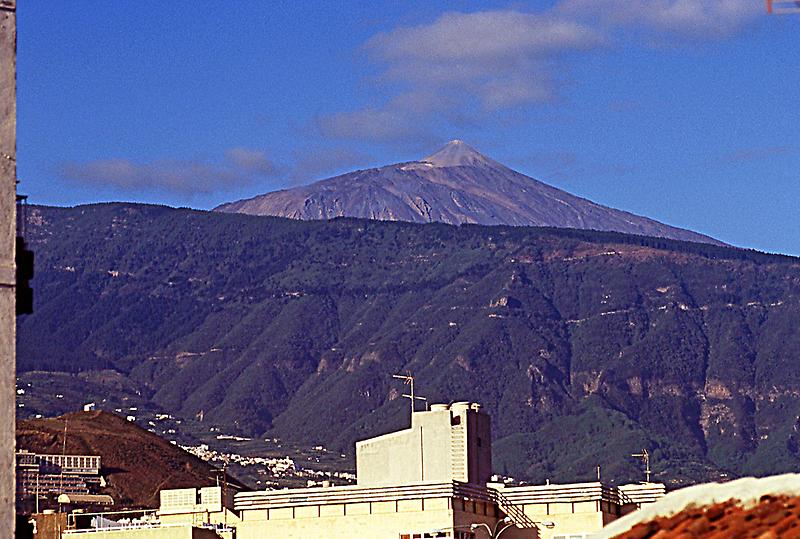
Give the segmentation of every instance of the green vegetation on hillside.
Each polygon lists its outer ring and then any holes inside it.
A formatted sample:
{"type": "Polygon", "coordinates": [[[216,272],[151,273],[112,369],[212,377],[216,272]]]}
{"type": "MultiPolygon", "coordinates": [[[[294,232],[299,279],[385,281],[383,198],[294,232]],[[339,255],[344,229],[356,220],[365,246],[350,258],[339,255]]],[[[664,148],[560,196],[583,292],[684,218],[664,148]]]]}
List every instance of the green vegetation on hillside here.
{"type": "Polygon", "coordinates": [[[341,219],[328,222],[305,222],[129,204],[104,204],[73,208],[30,208],[29,236],[37,257],[35,313],[19,321],[19,369],[79,372],[107,369],[121,374],[146,398],[180,416],[195,417],[201,410],[207,422],[246,434],[270,433],[285,438],[346,448],[356,440],[406,425],[408,405],[390,374],[409,370],[417,376],[417,391],[432,401],[476,400],[493,415],[497,472],[532,481],[589,479],[602,464],[606,478],[640,479],[640,466],[627,455],[647,446],[653,453],[657,480],[694,481],[730,474],[778,472],[800,466],[796,422],[800,412],[800,333],[800,260],[752,251],[614,233],[564,229],[430,225],[341,219]]]}

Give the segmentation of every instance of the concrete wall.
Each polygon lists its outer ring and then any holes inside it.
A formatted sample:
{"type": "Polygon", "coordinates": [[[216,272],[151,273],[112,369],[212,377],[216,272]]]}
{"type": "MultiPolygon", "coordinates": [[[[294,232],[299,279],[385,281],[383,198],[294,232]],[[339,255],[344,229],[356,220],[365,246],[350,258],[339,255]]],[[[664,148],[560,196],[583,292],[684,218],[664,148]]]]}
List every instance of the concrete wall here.
{"type": "Polygon", "coordinates": [[[548,539],[558,535],[587,534],[600,531],[604,525],[604,518],[614,518],[610,515],[599,510],[599,501],[583,501],[581,502],[574,502],[543,504],[533,504],[524,506],[524,511],[530,520],[536,522],[551,522],[556,525],[552,528],[545,528],[539,524],[539,538],[548,539]]]}
{"type": "Polygon", "coordinates": [[[356,443],[357,476],[358,486],[387,486],[409,484],[424,481],[439,481],[446,482],[451,480],[450,444],[451,440],[451,417],[449,411],[442,412],[418,412],[413,415],[412,428],[356,443]]]}
{"type": "Polygon", "coordinates": [[[249,511],[242,512],[242,521],[237,527],[237,539],[260,539],[266,537],[280,537],[284,539],[306,539],[312,537],[324,537],[328,539],[350,539],[354,537],[368,537],[374,539],[398,539],[399,533],[428,531],[452,527],[452,513],[447,507],[447,500],[443,500],[437,505],[434,500],[426,500],[426,510],[421,509],[422,500],[403,500],[363,504],[331,505],[249,511]]]}
{"type": "Polygon", "coordinates": [[[439,404],[429,411],[414,412],[411,428],[356,443],[357,479],[359,486],[387,486],[409,484],[424,481],[440,482],[459,481],[485,485],[491,475],[491,430],[489,416],[470,407],[469,403],[457,403],[450,409],[445,409],[439,404]]]}
{"type": "MultiPolygon", "coordinates": [[[[440,531],[467,530],[472,523],[485,523],[492,529],[499,519],[494,504],[477,501],[454,499],[420,499],[356,504],[295,507],[242,511],[242,521],[237,527],[237,539],[258,539],[266,537],[280,537],[284,539],[305,539],[311,537],[324,537],[328,539],[349,539],[355,537],[368,537],[372,539],[397,539],[402,534],[408,534],[440,531]]],[[[580,509],[576,512],[564,512],[547,516],[538,520],[535,526],[528,528],[511,527],[503,533],[503,537],[509,539],[551,539],[555,535],[582,533],[597,531],[602,520],[600,514],[588,512],[584,513],[580,509]],[[552,529],[542,526],[541,521],[553,521],[556,525],[552,529]]],[[[485,531],[476,531],[477,538],[487,537],[485,531]]],[[[534,511],[531,516],[543,516],[534,511]]]]}
{"type": "Polygon", "coordinates": [[[357,481],[359,486],[380,486],[398,484],[406,484],[421,481],[422,475],[420,454],[421,442],[420,429],[408,429],[356,443],[357,481]]]}
{"type": "Polygon", "coordinates": [[[15,416],[15,263],[16,218],[15,214],[16,194],[16,23],[15,0],[0,0],[0,529],[8,531],[14,529],[14,478],[15,416]]]}
{"type": "Polygon", "coordinates": [[[194,528],[190,526],[166,526],[162,527],[142,528],[127,528],[123,530],[119,529],[110,528],[106,531],[99,530],[88,533],[64,533],[62,537],[65,539],[71,538],[78,539],[220,539],[220,536],[212,530],[206,529],[194,528]]]}
{"type": "Polygon", "coordinates": [[[478,412],[474,410],[470,410],[465,413],[468,433],[467,442],[467,456],[468,475],[467,482],[484,485],[492,478],[492,449],[491,426],[489,414],[478,412]]]}
{"type": "MultiPolygon", "coordinates": [[[[447,498],[432,498],[345,504],[314,505],[269,509],[247,510],[241,512],[242,521],[237,527],[237,539],[259,539],[267,537],[279,537],[283,539],[306,539],[312,537],[323,537],[327,539],[351,539],[355,537],[363,537],[373,539],[397,539],[402,534],[408,534],[460,529],[476,522],[485,522],[493,526],[497,520],[495,506],[481,502],[467,502],[463,507],[460,500],[451,500],[447,498]]],[[[524,537],[532,538],[536,536],[529,531],[524,537]]]]}
{"type": "MultiPolygon", "coordinates": [[[[460,498],[426,498],[350,503],[316,504],[245,510],[240,513],[241,521],[237,526],[237,539],[252,539],[264,537],[280,537],[286,539],[313,537],[336,539],[359,537],[397,539],[400,535],[457,529],[466,530],[470,524],[484,522],[492,528],[503,515],[494,503],[460,498]]],[[[551,539],[556,536],[590,534],[601,530],[605,518],[609,517],[598,499],[572,502],[529,504],[520,507],[528,519],[523,528],[511,527],[502,534],[508,539],[551,539]],[[554,523],[553,527],[544,526],[545,522],[554,523]]],[[[477,537],[485,537],[486,533],[479,531],[477,537]]]]}
{"type": "Polygon", "coordinates": [[[229,527],[235,527],[239,524],[240,520],[237,514],[225,508],[224,510],[217,512],[191,512],[181,513],[177,512],[169,513],[165,513],[159,512],[159,521],[164,524],[170,525],[207,523],[214,524],[223,524],[229,527]]]}

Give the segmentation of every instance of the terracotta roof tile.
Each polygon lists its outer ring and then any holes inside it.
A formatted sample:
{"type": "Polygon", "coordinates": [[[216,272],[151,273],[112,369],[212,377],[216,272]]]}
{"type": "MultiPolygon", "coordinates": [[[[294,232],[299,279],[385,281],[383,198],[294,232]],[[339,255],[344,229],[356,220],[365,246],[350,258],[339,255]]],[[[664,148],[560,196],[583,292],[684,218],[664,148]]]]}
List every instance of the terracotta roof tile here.
{"type": "Polygon", "coordinates": [[[800,539],[800,497],[775,496],[767,495],[762,497],[757,504],[744,508],[735,500],[704,507],[691,507],[670,517],[660,517],[650,521],[637,524],[630,530],[618,536],[619,539],[691,539],[695,538],[710,539],[800,539]]]}

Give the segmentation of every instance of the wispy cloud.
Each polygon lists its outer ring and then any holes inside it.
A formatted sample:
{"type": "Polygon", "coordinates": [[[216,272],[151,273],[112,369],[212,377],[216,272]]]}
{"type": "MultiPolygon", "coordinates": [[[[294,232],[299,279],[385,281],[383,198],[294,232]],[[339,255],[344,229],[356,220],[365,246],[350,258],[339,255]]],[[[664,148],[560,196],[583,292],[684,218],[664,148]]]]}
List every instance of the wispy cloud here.
{"type": "Polygon", "coordinates": [[[224,154],[228,162],[242,171],[267,177],[273,177],[279,175],[281,170],[279,166],[268,158],[265,152],[238,147],[229,150],[224,154]]]}
{"type": "Polygon", "coordinates": [[[138,163],[132,160],[120,158],[93,161],[80,163],[68,162],[61,165],[58,171],[63,178],[80,183],[112,187],[126,192],[145,191],[155,191],[175,193],[184,195],[207,194],[249,185],[259,179],[276,177],[281,169],[276,164],[269,160],[264,152],[242,148],[234,148],[227,151],[223,163],[186,160],[164,160],[147,163],[138,163]]]}
{"type": "Polygon", "coordinates": [[[619,177],[631,175],[636,171],[635,166],[629,164],[615,163],[587,158],[571,151],[554,151],[528,154],[517,159],[515,161],[531,169],[531,173],[537,178],[545,181],[554,179],[562,181],[571,180],[577,177],[619,177]]]}
{"type": "Polygon", "coordinates": [[[431,24],[400,28],[376,35],[367,42],[366,47],[378,60],[387,63],[386,78],[437,92],[459,92],[466,90],[478,96],[486,107],[548,100],[553,96],[552,77],[549,71],[549,61],[563,53],[594,48],[602,44],[604,39],[598,32],[580,23],[548,16],[514,11],[486,11],[471,13],[445,13],[431,24]]]}
{"type": "Polygon", "coordinates": [[[723,160],[730,163],[739,163],[763,160],[778,156],[789,154],[794,152],[795,148],[791,146],[771,146],[769,147],[743,148],[730,153],[724,156],[723,160]]]}
{"type": "Polygon", "coordinates": [[[408,141],[416,138],[419,134],[420,126],[415,123],[416,118],[409,116],[407,109],[391,104],[379,108],[369,107],[359,110],[347,112],[341,112],[319,116],[316,121],[320,132],[325,138],[340,140],[367,140],[378,142],[408,141]]]}
{"type": "Polygon", "coordinates": [[[401,142],[449,129],[498,119],[501,112],[526,110],[544,104],[559,104],[571,84],[568,57],[610,47],[632,32],[644,47],[667,40],[671,43],[694,42],[728,38],[742,31],[759,16],[761,6],[751,0],[560,0],[551,8],[537,13],[514,10],[491,10],[468,13],[447,12],[426,24],[399,27],[375,35],[364,43],[363,52],[379,67],[380,73],[372,87],[384,91],[383,96],[359,109],[324,115],[316,119],[319,132],[327,139],[401,142]]]}
{"type": "Polygon", "coordinates": [[[582,20],[596,19],[603,25],[612,29],[623,27],[668,34],[678,38],[689,38],[701,41],[731,37],[741,31],[763,13],[763,4],[750,0],[562,0],[554,11],[582,20]]]}
{"type": "Polygon", "coordinates": [[[602,46],[605,37],[584,24],[565,19],[516,11],[484,11],[473,13],[445,13],[429,24],[399,28],[375,35],[365,43],[364,50],[383,67],[378,83],[391,92],[383,103],[353,111],[341,112],[318,118],[318,125],[323,136],[330,138],[387,141],[403,141],[426,134],[431,123],[462,123],[468,118],[515,106],[552,101],[558,96],[561,84],[556,59],[565,54],[602,46]]]}
{"type": "Polygon", "coordinates": [[[324,148],[306,149],[295,152],[295,161],[289,178],[292,182],[298,184],[304,184],[341,171],[350,169],[357,166],[365,166],[372,161],[372,157],[366,153],[345,148],[324,148]]]}

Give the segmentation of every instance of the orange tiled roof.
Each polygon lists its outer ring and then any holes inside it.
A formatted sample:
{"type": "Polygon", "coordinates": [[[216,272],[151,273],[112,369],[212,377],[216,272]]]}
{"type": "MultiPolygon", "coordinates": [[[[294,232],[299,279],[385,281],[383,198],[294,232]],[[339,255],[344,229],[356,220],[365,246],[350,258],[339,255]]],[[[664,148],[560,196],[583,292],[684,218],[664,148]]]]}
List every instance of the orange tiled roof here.
{"type": "Polygon", "coordinates": [[[744,508],[735,500],[704,507],[690,507],[670,517],[659,517],[651,521],[636,524],[633,528],[617,537],[617,539],[691,539],[695,538],[712,539],[800,539],[800,497],[793,497],[764,495],[754,506],[744,508]]]}

